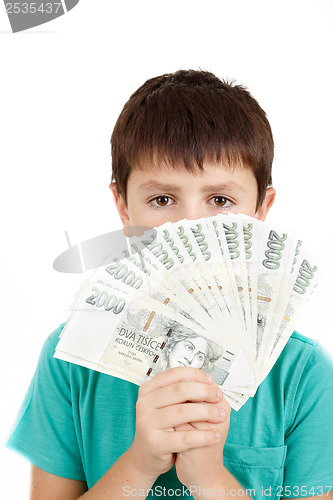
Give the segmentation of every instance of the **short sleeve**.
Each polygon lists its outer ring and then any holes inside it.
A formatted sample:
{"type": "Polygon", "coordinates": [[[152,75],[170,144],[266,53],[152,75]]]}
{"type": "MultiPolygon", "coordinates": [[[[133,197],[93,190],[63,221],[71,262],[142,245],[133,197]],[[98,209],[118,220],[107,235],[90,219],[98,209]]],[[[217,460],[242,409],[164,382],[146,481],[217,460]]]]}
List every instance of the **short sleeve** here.
{"type": "Polygon", "coordinates": [[[85,480],[75,429],[72,407],[72,401],[69,371],[69,364],[53,357],[54,350],[63,326],[62,325],[50,335],[43,346],[35,373],[21,407],[12,432],[7,443],[8,447],[20,453],[34,465],[50,473],[63,477],[79,480],[85,480]]]}
{"type": "Polygon", "coordinates": [[[285,443],[287,447],[284,482],[284,496],[293,498],[318,495],[333,489],[333,358],[324,351],[320,345],[311,346],[310,354],[301,374],[296,383],[294,400],[291,406],[288,428],[285,438],[285,443]]]}

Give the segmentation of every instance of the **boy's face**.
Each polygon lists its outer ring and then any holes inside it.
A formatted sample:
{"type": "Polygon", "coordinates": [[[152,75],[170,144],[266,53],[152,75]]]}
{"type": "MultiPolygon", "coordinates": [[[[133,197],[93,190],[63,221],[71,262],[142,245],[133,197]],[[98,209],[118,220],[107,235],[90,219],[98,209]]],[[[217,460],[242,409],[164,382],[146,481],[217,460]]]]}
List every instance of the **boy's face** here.
{"type": "Polygon", "coordinates": [[[235,213],[241,213],[264,220],[268,211],[274,201],[275,193],[274,188],[268,188],[262,205],[256,211],[258,189],[256,180],[251,170],[240,167],[232,168],[214,163],[205,162],[203,171],[197,170],[192,173],[183,168],[175,169],[167,165],[160,166],[153,169],[135,169],[131,172],[127,186],[127,207],[122,197],[118,195],[114,185],[111,186],[118,211],[124,226],[142,226],[155,227],[169,221],[174,222],[183,219],[197,219],[230,212],[235,213]]]}

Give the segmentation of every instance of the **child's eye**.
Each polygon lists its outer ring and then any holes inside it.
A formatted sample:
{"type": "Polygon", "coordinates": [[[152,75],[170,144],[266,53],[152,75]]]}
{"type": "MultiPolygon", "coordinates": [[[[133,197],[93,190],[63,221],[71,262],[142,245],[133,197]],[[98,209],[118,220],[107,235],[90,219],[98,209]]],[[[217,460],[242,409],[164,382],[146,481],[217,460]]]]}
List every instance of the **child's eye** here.
{"type": "Polygon", "coordinates": [[[212,201],[215,207],[224,208],[230,207],[233,203],[232,201],[222,196],[215,196],[209,201],[212,201]]]}
{"type": "Polygon", "coordinates": [[[168,196],[160,195],[162,196],[158,196],[149,201],[149,204],[155,207],[163,207],[169,205],[170,205],[170,201],[172,202],[171,198],[168,196]]]}

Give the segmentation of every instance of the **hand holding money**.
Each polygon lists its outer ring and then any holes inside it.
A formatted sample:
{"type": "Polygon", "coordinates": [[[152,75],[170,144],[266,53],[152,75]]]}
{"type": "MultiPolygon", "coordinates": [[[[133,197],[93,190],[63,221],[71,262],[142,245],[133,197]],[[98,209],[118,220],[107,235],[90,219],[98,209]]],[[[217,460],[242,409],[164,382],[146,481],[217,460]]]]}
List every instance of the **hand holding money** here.
{"type": "Polygon", "coordinates": [[[64,329],[56,349],[55,357],[112,375],[140,385],[159,373],[176,366],[199,368],[213,376],[232,408],[238,410],[255,392],[274,364],[293,331],[297,320],[317,283],[318,270],[293,232],[287,232],[247,216],[230,214],[195,220],[184,220],[163,225],[128,239],[126,248],[119,248],[108,266],[101,266],[85,284],[75,301],[74,309],[64,329]]]}
{"type": "Polygon", "coordinates": [[[174,464],[177,453],[185,452],[191,448],[197,449],[213,445],[222,440],[222,433],[217,433],[216,428],[198,428],[190,426],[190,422],[202,422],[216,424],[221,423],[225,418],[220,415],[220,407],[215,404],[222,400],[222,394],[212,378],[200,370],[182,367],[168,370],[158,375],[141,386],[137,403],[136,424],[136,430],[133,443],[127,453],[135,467],[143,476],[149,476],[153,484],[159,475],[169,470],[174,464]]]}
{"type": "Polygon", "coordinates": [[[230,406],[224,397],[219,402],[214,405],[221,413],[221,422],[214,423],[203,421],[196,421],[189,424],[184,424],[175,428],[176,432],[194,430],[212,430],[221,434],[221,438],[218,442],[199,448],[192,448],[177,454],[176,465],[177,476],[183,484],[189,488],[194,486],[208,491],[217,487],[220,478],[222,478],[221,485],[224,481],[224,477],[226,470],[221,459],[226,439],[228,434],[230,423],[230,414],[231,410],[230,406]]]}

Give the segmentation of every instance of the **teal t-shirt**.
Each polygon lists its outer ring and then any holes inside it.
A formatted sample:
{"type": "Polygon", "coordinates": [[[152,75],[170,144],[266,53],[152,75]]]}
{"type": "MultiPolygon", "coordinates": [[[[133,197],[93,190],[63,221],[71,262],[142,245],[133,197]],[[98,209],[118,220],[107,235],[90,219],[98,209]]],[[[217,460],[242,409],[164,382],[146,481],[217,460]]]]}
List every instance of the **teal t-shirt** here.
{"type": "MultiPolygon", "coordinates": [[[[324,493],[333,488],[333,360],[325,352],[318,343],[294,332],[273,368],[256,393],[238,412],[232,411],[230,428],[224,450],[224,464],[252,498],[303,497],[324,493]]],[[[90,489],[131,445],[135,430],[135,406],[139,387],[126,381],[66,362],[54,358],[53,355],[63,324],[45,341],[35,373],[7,445],[24,455],[31,463],[50,473],[68,478],[86,481],[90,489]]],[[[192,498],[179,481],[173,468],[168,473],[161,475],[153,487],[149,498],[178,497],[192,498]]],[[[123,496],[130,496],[130,490],[128,486],[123,496]]]]}

